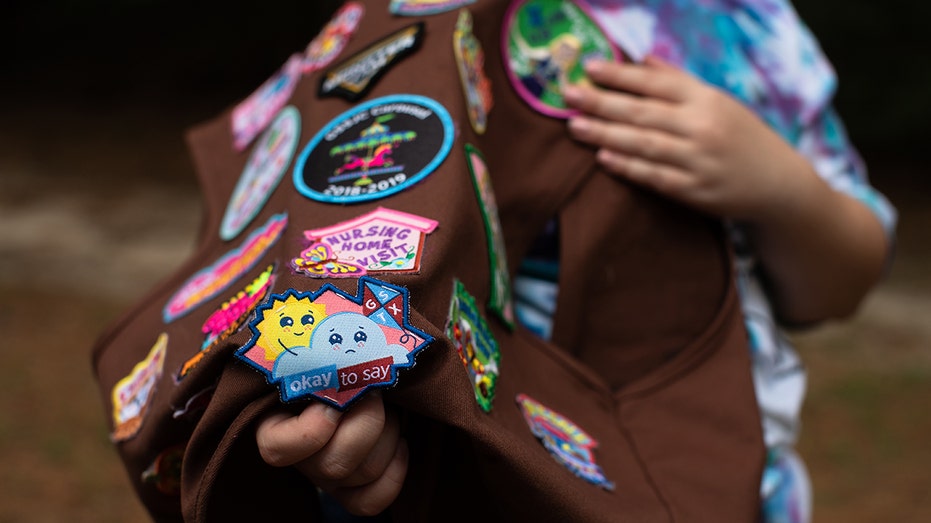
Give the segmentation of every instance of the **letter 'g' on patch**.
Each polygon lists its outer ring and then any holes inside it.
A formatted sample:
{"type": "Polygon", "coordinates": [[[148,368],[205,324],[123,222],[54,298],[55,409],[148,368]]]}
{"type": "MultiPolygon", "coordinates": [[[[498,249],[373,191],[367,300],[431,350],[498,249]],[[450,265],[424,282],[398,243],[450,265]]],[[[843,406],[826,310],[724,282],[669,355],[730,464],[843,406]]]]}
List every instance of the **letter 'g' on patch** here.
{"type": "Polygon", "coordinates": [[[288,402],[303,398],[314,397],[342,410],[371,388],[393,386],[397,380],[397,369],[413,367],[415,354],[433,341],[431,337],[408,323],[408,290],[368,277],[361,277],[356,295],[352,296],[327,283],[313,294],[289,289],[285,293],[272,295],[267,303],[257,309],[256,316],[249,325],[252,332],[249,342],[236,352],[237,357],[263,374],[269,383],[278,385],[282,401],[288,402]]]}

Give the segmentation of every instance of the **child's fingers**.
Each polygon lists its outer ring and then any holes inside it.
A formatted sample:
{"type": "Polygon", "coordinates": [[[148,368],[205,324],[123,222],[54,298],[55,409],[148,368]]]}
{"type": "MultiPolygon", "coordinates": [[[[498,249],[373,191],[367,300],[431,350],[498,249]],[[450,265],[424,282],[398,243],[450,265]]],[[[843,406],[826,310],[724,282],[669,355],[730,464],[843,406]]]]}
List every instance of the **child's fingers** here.
{"type": "Polygon", "coordinates": [[[336,499],[350,513],[361,516],[372,516],[381,513],[394,501],[400,492],[407,472],[409,451],[406,442],[402,439],[398,441],[391,459],[383,474],[376,480],[364,486],[340,488],[329,491],[330,495],[336,499]]]}
{"type": "Polygon", "coordinates": [[[345,480],[351,476],[374,448],[384,432],[386,419],[383,401],[379,394],[371,394],[361,400],[343,415],[338,427],[324,448],[310,456],[301,463],[301,471],[322,484],[331,484],[345,480]]]}
{"type": "Polygon", "coordinates": [[[671,166],[646,160],[605,149],[600,149],[597,154],[598,161],[608,172],[613,173],[644,187],[674,199],[682,199],[690,182],[690,177],[686,172],[671,166]]]}
{"type": "Polygon", "coordinates": [[[641,65],[625,62],[611,62],[599,60],[591,60],[585,63],[585,70],[590,79],[603,86],[618,90],[626,91],[645,96],[677,102],[686,100],[693,78],[676,68],[653,65],[649,62],[641,65]]]}
{"type": "Polygon", "coordinates": [[[661,130],[678,135],[685,135],[688,130],[678,112],[677,107],[661,100],[640,97],[616,91],[610,91],[586,86],[570,85],[563,89],[563,95],[567,105],[588,114],[612,121],[661,130]]]}
{"type": "Polygon", "coordinates": [[[277,412],[266,417],[259,423],[256,433],[256,440],[260,454],[264,461],[273,466],[290,466],[317,452],[327,444],[337,428],[341,416],[340,412],[327,405],[320,403],[314,403],[309,405],[297,416],[284,412],[277,412]]]}
{"type": "Polygon", "coordinates": [[[652,161],[679,166],[687,166],[694,152],[691,142],[664,132],[585,117],[572,117],[568,124],[571,135],[581,141],[628,155],[652,161]]]}
{"type": "MultiPolygon", "coordinates": [[[[345,477],[332,477],[334,471],[329,471],[330,477],[322,476],[317,464],[310,462],[297,464],[298,469],[310,477],[318,477],[318,486],[327,490],[337,488],[362,486],[375,481],[383,475],[394,457],[400,437],[400,425],[396,414],[388,412],[382,432],[371,449],[359,461],[353,460],[343,465],[338,472],[345,477]],[[346,475],[348,468],[354,469],[346,475]]],[[[325,448],[324,453],[330,450],[325,448]]]]}

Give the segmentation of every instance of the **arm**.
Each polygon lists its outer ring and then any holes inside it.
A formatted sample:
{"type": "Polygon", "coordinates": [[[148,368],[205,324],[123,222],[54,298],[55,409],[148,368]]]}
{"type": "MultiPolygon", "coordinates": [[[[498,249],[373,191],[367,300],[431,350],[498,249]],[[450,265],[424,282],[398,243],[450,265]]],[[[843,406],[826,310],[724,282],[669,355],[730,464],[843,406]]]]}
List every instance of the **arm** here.
{"type": "Polygon", "coordinates": [[[811,164],[747,108],[727,94],[653,57],[641,65],[592,62],[586,65],[590,78],[603,88],[574,86],[564,90],[567,103],[583,112],[569,121],[569,131],[575,138],[598,148],[597,158],[607,171],[705,212],[744,223],[751,229],[770,289],[777,315],[788,324],[802,324],[851,314],[881,274],[887,246],[883,229],[873,213],[862,203],[829,187],[817,174],[811,164]]]}
{"type": "Polygon", "coordinates": [[[262,459],[272,466],[293,466],[339,502],[351,513],[357,515],[375,515],[386,509],[400,492],[407,471],[408,453],[406,442],[401,438],[397,417],[387,410],[379,394],[370,394],[344,413],[322,403],[311,403],[298,416],[282,411],[267,415],[258,425],[256,439],[262,459]]]}

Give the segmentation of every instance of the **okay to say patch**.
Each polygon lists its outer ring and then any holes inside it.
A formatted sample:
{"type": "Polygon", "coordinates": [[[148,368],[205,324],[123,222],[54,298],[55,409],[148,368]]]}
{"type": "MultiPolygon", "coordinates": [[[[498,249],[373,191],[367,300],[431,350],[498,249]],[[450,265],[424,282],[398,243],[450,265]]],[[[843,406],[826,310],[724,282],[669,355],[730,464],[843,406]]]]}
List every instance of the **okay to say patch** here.
{"type": "Polygon", "coordinates": [[[504,20],[501,47],[508,75],[514,89],[531,107],[546,115],[563,118],[569,117],[574,112],[566,107],[561,90],[565,85],[589,82],[582,67],[586,61],[593,59],[612,61],[619,59],[620,54],[586,10],[575,2],[563,0],[517,0],[510,6],[504,20]]]}
{"type": "Polygon", "coordinates": [[[262,227],[253,231],[240,246],[232,250],[209,266],[190,277],[168,301],[163,309],[163,320],[168,323],[188,313],[197,306],[214,297],[251,269],[268,250],[281,236],[288,223],[287,213],[273,215],[262,227]]]}
{"type": "Polygon", "coordinates": [[[354,219],[324,228],[304,231],[305,236],[311,245],[292,261],[292,269],[311,277],[357,277],[361,275],[386,272],[405,273],[419,272],[425,237],[437,227],[439,222],[411,214],[380,207],[354,219]]]}
{"type": "Polygon", "coordinates": [[[259,139],[255,148],[250,156],[231,197],[221,223],[220,235],[223,240],[230,240],[239,234],[243,229],[258,213],[278,184],[291,161],[300,136],[300,114],[292,105],[282,110],[259,139]]]}
{"type": "Polygon", "coordinates": [[[312,294],[289,289],[284,294],[273,294],[267,303],[258,308],[255,319],[249,324],[253,336],[235,355],[264,374],[267,381],[278,385],[282,401],[286,402],[302,398],[316,397],[342,410],[370,388],[391,386],[397,381],[397,369],[411,367],[417,352],[434,339],[408,323],[408,290],[368,277],[361,277],[356,297],[349,295],[328,283],[312,294]]]}
{"type": "Polygon", "coordinates": [[[516,400],[531,431],[554,457],[559,462],[576,475],[589,482],[608,490],[613,490],[614,484],[607,480],[601,468],[596,464],[593,452],[599,443],[572,422],[560,414],[551,410],[524,394],[518,394],[516,400]]]}
{"type": "Polygon", "coordinates": [[[359,105],[340,115],[318,132],[300,154],[294,169],[294,185],[300,193],[314,200],[333,203],[352,203],[382,198],[398,192],[422,180],[440,165],[451,149],[454,133],[451,117],[444,107],[432,99],[417,95],[393,95],[375,99],[359,105]]]}
{"type": "Polygon", "coordinates": [[[318,92],[319,96],[338,95],[352,102],[360,99],[391,66],[416,50],[421,43],[424,29],[424,22],[418,22],[383,38],[325,73],[322,78],[318,92]]]}
{"type": "Polygon", "coordinates": [[[135,365],[130,374],[116,383],[111,392],[112,413],[114,429],[111,436],[113,441],[117,442],[126,440],[136,435],[140,429],[157,382],[162,376],[168,341],[167,333],[161,333],[143,361],[135,365]]]}
{"type": "Polygon", "coordinates": [[[455,280],[453,293],[450,305],[446,334],[453,342],[472,382],[476,399],[481,408],[488,413],[491,409],[499,370],[500,354],[497,343],[476,306],[475,300],[459,280],[455,280]]]}
{"type": "Polygon", "coordinates": [[[275,75],[270,78],[252,94],[233,109],[231,120],[234,147],[238,150],[243,150],[273,119],[291,96],[300,78],[303,59],[299,54],[294,54],[275,75]]]}

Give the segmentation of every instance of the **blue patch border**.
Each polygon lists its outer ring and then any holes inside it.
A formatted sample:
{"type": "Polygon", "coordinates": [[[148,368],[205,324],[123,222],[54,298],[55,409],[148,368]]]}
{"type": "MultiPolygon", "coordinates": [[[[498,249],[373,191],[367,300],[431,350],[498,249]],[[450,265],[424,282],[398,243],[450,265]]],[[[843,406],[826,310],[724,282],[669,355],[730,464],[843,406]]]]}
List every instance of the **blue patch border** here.
{"type": "Polygon", "coordinates": [[[425,96],[410,94],[397,94],[377,98],[351,108],[334,118],[314,136],[299,156],[293,171],[293,183],[298,192],[310,199],[327,203],[356,203],[384,198],[404,190],[421,181],[434,171],[446,158],[451,150],[455,137],[455,129],[451,116],[442,104],[425,96]],[[398,185],[371,195],[363,194],[352,196],[329,196],[313,190],[304,183],[303,172],[308,157],[330,131],[345,120],[376,106],[399,102],[417,104],[428,107],[440,119],[445,134],[440,148],[432,160],[417,173],[398,185]]]}
{"type": "Polygon", "coordinates": [[[411,368],[415,363],[416,355],[436,339],[409,323],[409,291],[405,288],[366,276],[358,278],[358,287],[356,297],[329,283],[325,283],[316,291],[300,291],[290,288],[279,294],[270,294],[264,303],[255,309],[255,316],[249,323],[251,334],[249,341],[234,353],[234,356],[262,374],[269,385],[278,385],[279,397],[283,403],[311,398],[321,401],[341,411],[347,409],[373,388],[386,388],[396,385],[398,368],[411,368]],[[398,292],[403,296],[403,328],[422,338],[423,342],[410,351],[407,364],[391,364],[391,381],[368,385],[362,388],[352,398],[342,405],[328,398],[311,393],[304,394],[287,399],[284,381],[273,377],[271,372],[257,364],[244,355],[253,347],[261,335],[257,325],[263,321],[265,311],[271,309],[275,300],[283,301],[292,296],[297,299],[306,299],[315,300],[328,290],[360,306],[364,306],[364,292],[367,283],[385,287],[398,292]]]}

